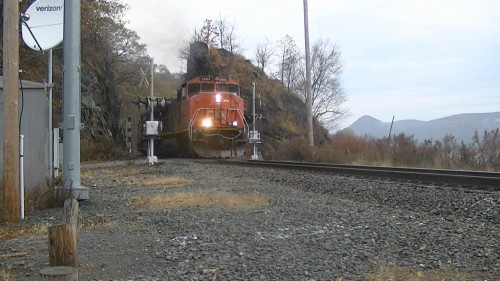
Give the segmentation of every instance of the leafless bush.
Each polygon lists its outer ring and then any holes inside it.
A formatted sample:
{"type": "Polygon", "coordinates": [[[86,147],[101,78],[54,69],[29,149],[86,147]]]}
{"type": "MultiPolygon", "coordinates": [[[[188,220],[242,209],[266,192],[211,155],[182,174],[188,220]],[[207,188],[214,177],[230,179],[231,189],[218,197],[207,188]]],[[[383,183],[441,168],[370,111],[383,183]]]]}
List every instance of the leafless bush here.
{"type": "Polygon", "coordinates": [[[117,144],[103,138],[103,139],[93,141],[86,139],[81,140],[81,162],[96,161],[102,161],[122,159],[127,159],[129,155],[124,147],[117,146],[117,144]]]}
{"type": "Polygon", "coordinates": [[[268,159],[274,159],[315,162],[367,165],[417,167],[451,169],[460,169],[494,171],[500,171],[500,129],[485,131],[481,137],[476,132],[471,144],[457,143],[453,135],[447,135],[441,140],[435,141],[429,140],[419,143],[414,137],[402,134],[389,138],[377,139],[365,136],[361,137],[350,134],[340,134],[333,137],[330,141],[319,147],[311,148],[303,137],[285,141],[273,148],[267,147],[264,157],[268,159]]]}

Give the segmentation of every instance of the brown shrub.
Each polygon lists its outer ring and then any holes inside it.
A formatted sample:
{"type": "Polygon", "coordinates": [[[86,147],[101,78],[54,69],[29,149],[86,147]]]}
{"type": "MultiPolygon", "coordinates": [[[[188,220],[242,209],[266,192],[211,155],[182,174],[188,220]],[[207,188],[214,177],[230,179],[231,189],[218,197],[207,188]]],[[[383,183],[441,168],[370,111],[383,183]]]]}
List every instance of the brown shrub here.
{"type": "Polygon", "coordinates": [[[377,139],[369,137],[361,137],[350,134],[340,133],[312,149],[305,138],[299,137],[280,142],[266,143],[260,147],[266,160],[285,160],[343,164],[389,166],[453,169],[461,169],[491,171],[500,171],[500,129],[489,132],[484,132],[482,138],[476,133],[471,144],[457,143],[452,135],[447,135],[441,140],[435,141],[427,140],[419,144],[414,137],[402,134],[388,138],[377,139]]]}
{"type": "Polygon", "coordinates": [[[274,159],[294,161],[304,161],[313,162],[313,149],[305,138],[301,137],[284,141],[273,150],[268,152],[266,155],[266,159],[274,159]]]}
{"type": "Polygon", "coordinates": [[[97,140],[81,139],[81,162],[100,161],[105,161],[123,159],[128,159],[129,155],[124,147],[116,144],[105,139],[97,140]]]}
{"type": "Polygon", "coordinates": [[[27,193],[25,197],[25,211],[27,215],[37,210],[47,209],[48,208],[63,207],[65,200],[72,197],[73,190],[69,188],[56,187],[52,186],[38,186],[32,191],[27,193]]]}

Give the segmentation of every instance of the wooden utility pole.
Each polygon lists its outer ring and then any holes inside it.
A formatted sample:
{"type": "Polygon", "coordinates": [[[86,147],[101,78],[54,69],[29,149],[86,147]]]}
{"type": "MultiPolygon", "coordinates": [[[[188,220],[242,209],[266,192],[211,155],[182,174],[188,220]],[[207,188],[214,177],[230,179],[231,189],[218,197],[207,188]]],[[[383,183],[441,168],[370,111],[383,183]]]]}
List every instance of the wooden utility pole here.
{"type": "Polygon", "coordinates": [[[310,48],[309,43],[309,39],[308,16],[308,4],[307,0],[303,0],[304,10],[304,19],[305,41],[306,67],[306,103],[307,125],[307,130],[309,143],[312,148],[314,145],[313,129],[312,106],[312,102],[311,69],[310,48]]]}
{"type": "Polygon", "coordinates": [[[7,219],[12,222],[20,222],[20,170],[19,149],[19,141],[20,137],[18,104],[19,98],[19,0],[3,0],[3,77],[4,81],[3,94],[4,101],[3,102],[4,109],[3,118],[3,205],[6,211],[7,219]]]}

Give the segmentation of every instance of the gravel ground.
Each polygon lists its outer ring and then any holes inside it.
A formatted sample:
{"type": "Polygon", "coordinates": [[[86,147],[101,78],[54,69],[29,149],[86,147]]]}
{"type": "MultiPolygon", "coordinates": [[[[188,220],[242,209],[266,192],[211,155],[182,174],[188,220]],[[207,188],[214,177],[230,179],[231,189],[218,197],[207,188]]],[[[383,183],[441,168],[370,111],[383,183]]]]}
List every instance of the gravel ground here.
{"type": "MultiPolygon", "coordinates": [[[[79,235],[78,255],[80,280],[333,280],[338,277],[348,280],[367,280],[384,265],[391,264],[423,271],[442,268],[450,268],[471,273],[475,280],[500,280],[500,193],[467,190],[458,188],[345,177],[305,172],[221,165],[210,161],[197,161],[173,159],[156,166],[135,165],[118,168],[99,167],[82,170],[82,184],[90,187],[90,200],[79,203],[84,223],[79,235]],[[176,194],[191,194],[202,202],[212,201],[212,206],[189,202],[185,207],[150,209],[145,202],[135,200],[160,195],[174,199],[176,194]],[[201,197],[209,193],[241,196],[258,195],[269,200],[267,205],[259,201],[245,205],[224,207],[224,202],[201,197]],[[174,177],[191,180],[186,185],[141,187],[141,182],[148,179],[174,177]]],[[[26,256],[0,259],[0,268],[10,268],[10,274],[17,280],[37,280],[39,270],[48,266],[47,233],[39,233],[9,240],[0,240],[0,254],[27,252],[26,256]]],[[[43,210],[27,218],[26,225],[57,224],[62,218],[62,209],[43,210]]]]}

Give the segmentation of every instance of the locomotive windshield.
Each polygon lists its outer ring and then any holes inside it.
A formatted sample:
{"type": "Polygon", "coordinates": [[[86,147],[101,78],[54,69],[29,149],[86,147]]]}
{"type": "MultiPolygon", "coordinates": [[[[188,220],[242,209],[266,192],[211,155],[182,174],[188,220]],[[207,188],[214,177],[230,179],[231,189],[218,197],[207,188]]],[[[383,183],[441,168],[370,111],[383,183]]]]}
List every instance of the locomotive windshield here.
{"type": "Polygon", "coordinates": [[[227,85],[225,84],[217,84],[216,87],[216,91],[219,92],[227,92],[227,85]]]}
{"type": "Polygon", "coordinates": [[[239,95],[239,89],[238,85],[237,85],[232,84],[228,85],[228,92],[230,92],[236,95],[239,95]]]}
{"type": "Polygon", "coordinates": [[[190,96],[202,92],[213,92],[214,90],[214,85],[210,83],[204,83],[200,84],[189,84],[188,87],[188,92],[190,96]]]}
{"type": "Polygon", "coordinates": [[[198,84],[189,84],[188,87],[188,92],[189,96],[193,95],[200,92],[200,85],[198,84]]]}
{"type": "Polygon", "coordinates": [[[237,85],[229,84],[217,84],[216,87],[216,91],[219,92],[229,92],[235,95],[238,95],[238,87],[237,85]]]}
{"type": "Polygon", "coordinates": [[[192,84],[188,84],[187,87],[188,92],[189,96],[191,96],[201,92],[214,92],[214,90],[217,92],[228,92],[233,94],[239,96],[239,86],[235,84],[220,84],[218,83],[214,85],[214,83],[194,83],[192,84]]]}
{"type": "Polygon", "coordinates": [[[213,92],[214,90],[214,86],[215,85],[211,84],[203,83],[205,84],[201,84],[201,92],[213,92]]]}

